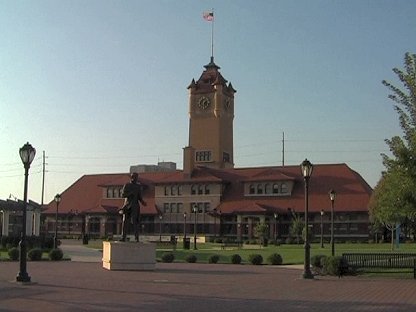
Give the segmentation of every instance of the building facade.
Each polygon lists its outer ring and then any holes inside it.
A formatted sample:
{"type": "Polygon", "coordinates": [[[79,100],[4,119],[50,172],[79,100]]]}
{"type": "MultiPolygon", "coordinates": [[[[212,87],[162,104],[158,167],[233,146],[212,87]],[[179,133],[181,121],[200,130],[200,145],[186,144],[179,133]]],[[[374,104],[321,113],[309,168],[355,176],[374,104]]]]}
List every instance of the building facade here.
{"type": "MultiPolygon", "coordinates": [[[[175,166],[169,165],[170,170],[155,170],[146,165],[138,177],[143,189],[143,196],[148,205],[141,208],[141,235],[171,235],[180,236],[196,234],[200,237],[225,237],[238,240],[254,239],[256,225],[260,223],[266,224],[270,238],[285,239],[291,236],[290,226],[295,218],[304,218],[304,184],[299,165],[246,168],[235,168],[233,142],[234,98],[236,91],[221,74],[212,57],[198,80],[193,79],[189,87],[189,144],[183,150],[183,170],[176,170],[175,166]]],[[[335,204],[335,238],[341,240],[366,240],[369,234],[369,219],[367,206],[372,190],[362,177],[345,164],[315,165],[310,182],[309,209],[308,219],[314,234],[319,236],[322,227],[324,237],[328,238],[330,234],[330,202],[328,192],[333,188],[337,193],[335,204]]],[[[122,205],[121,190],[123,185],[129,181],[129,173],[119,174],[85,175],[61,194],[58,216],[58,231],[62,235],[79,235],[83,233],[102,237],[121,234],[121,217],[116,212],[122,205]]],[[[52,202],[46,206],[44,230],[50,233],[54,231],[56,203],[52,202]]]]}

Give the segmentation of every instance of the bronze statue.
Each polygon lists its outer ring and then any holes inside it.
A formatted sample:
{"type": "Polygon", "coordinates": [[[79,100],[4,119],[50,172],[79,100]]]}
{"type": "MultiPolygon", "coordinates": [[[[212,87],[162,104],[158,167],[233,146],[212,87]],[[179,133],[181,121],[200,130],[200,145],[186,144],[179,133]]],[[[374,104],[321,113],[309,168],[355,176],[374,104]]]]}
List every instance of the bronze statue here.
{"type": "Polygon", "coordinates": [[[131,224],[133,224],[133,230],[135,237],[135,239],[138,243],[139,239],[140,217],[140,203],[146,207],[146,202],[142,199],[141,190],[141,186],[138,182],[138,173],[131,173],[131,182],[124,185],[122,192],[122,196],[125,200],[123,207],[118,212],[123,215],[122,228],[122,236],[121,241],[125,241],[127,233],[129,230],[131,224]]]}

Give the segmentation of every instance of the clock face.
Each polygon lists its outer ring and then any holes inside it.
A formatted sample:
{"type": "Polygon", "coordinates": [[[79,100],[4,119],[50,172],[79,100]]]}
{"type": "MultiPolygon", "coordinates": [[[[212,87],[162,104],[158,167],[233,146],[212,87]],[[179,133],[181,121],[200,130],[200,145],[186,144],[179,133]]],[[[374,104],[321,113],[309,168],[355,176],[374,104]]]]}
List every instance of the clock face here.
{"type": "Polygon", "coordinates": [[[205,98],[204,96],[199,99],[198,104],[199,108],[203,109],[204,110],[208,108],[210,104],[210,100],[206,97],[205,98]]]}

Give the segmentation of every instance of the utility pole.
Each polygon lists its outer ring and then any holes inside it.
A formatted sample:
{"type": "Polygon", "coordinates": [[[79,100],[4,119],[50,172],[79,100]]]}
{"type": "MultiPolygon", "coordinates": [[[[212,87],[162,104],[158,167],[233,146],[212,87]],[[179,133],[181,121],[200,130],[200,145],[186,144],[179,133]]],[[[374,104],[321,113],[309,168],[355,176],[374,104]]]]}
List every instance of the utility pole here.
{"type": "Polygon", "coordinates": [[[42,178],[42,182],[41,199],[41,206],[43,206],[44,202],[44,194],[45,178],[45,164],[46,166],[45,159],[46,159],[45,155],[45,151],[43,151],[43,161],[42,178]]]}
{"type": "Polygon", "coordinates": [[[282,144],[282,167],[286,166],[285,165],[285,138],[284,133],[283,131],[282,144]]]}

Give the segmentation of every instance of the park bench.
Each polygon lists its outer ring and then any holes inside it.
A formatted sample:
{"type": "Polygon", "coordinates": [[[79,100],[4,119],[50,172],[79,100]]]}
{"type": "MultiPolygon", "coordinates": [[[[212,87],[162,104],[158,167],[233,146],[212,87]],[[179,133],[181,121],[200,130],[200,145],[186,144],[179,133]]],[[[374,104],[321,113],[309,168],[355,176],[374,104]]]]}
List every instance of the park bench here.
{"type": "Polygon", "coordinates": [[[226,249],[228,247],[236,247],[241,248],[242,244],[241,242],[225,242],[221,244],[221,249],[226,249]]]}
{"type": "Polygon", "coordinates": [[[342,256],[349,268],[357,269],[360,268],[398,268],[396,269],[406,268],[413,269],[413,276],[416,280],[416,253],[343,253],[342,256]]]}

